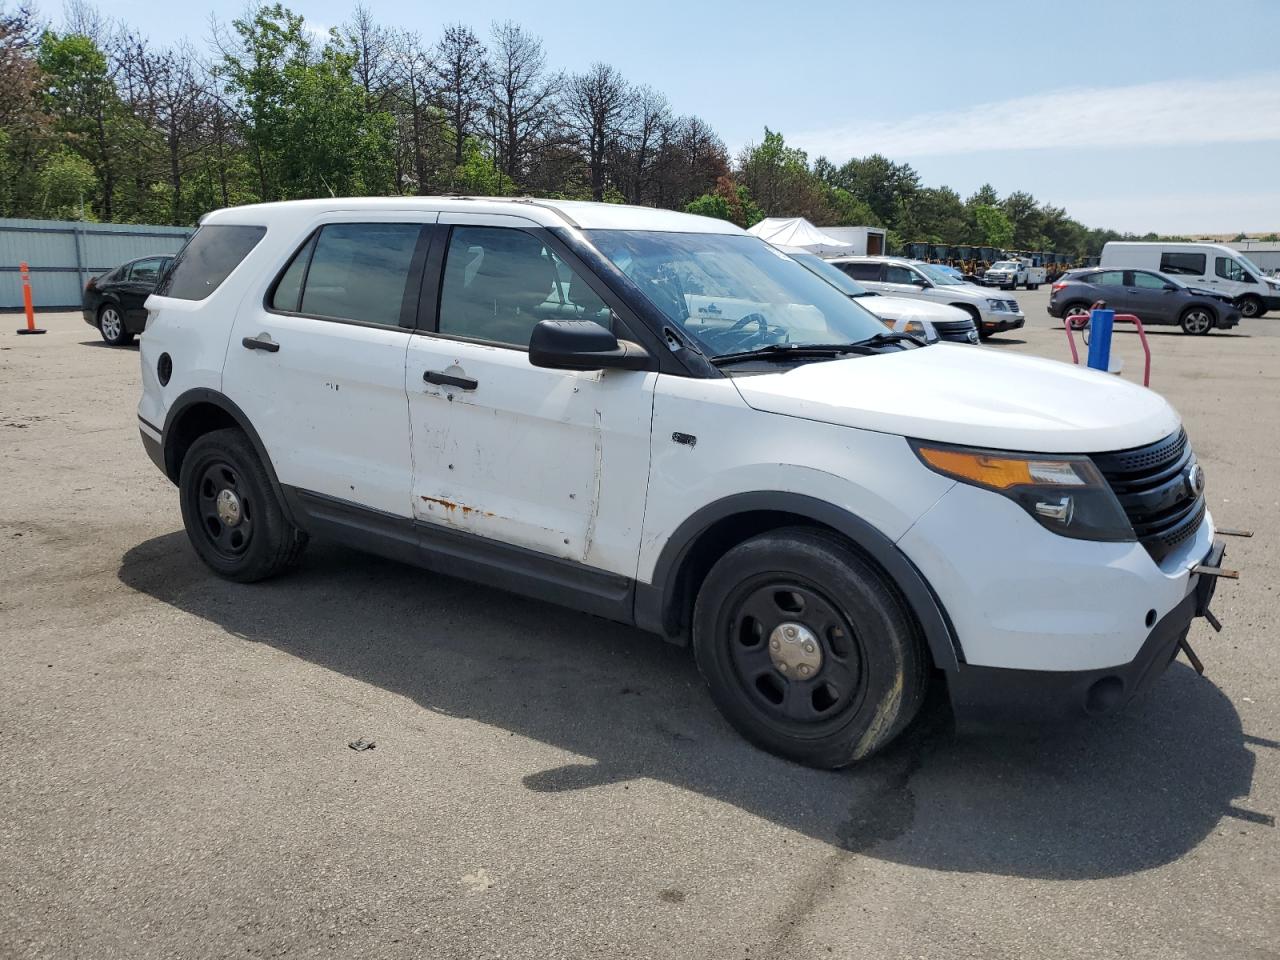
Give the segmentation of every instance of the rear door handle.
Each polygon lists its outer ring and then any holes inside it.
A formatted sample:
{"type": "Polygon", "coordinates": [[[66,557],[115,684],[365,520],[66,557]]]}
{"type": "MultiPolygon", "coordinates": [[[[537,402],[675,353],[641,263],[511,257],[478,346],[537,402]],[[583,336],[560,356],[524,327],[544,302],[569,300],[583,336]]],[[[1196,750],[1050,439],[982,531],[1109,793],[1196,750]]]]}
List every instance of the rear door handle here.
{"type": "Polygon", "coordinates": [[[255,337],[246,337],[242,339],[242,346],[248,349],[255,350],[261,350],[273,353],[279,351],[280,345],[276,342],[266,333],[262,333],[255,337]]]}
{"type": "Polygon", "coordinates": [[[438,385],[452,386],[465,391],[475,390],[478,386],[478,381],[473,378],[454,376],[442,371],[429,370],[424,373],[423,378],[425,382],[438,385]]]}

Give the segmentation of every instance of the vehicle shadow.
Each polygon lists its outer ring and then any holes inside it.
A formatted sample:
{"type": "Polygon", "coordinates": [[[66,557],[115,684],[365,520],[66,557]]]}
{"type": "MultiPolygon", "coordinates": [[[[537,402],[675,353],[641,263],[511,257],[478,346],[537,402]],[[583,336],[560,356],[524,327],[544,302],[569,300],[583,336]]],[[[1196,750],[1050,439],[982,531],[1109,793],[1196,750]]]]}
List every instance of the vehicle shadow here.
{"type": "Polygon", "coordinates": [[[121,345],[111,345],[100,339],[96,340],[80,341],[80,345],[107,349],[112,350],[130,350],[137,352],[139,345],[137,340],[127,344],[121,345]]]}
{"type": "Polygon", "coordinates": [[[1004,347],[1009,346],[1024,345],[1027,341],[1016,338],[1003,336],[996,334],[981,342],[985,346],[1004,347]]]}
{"type": "Polygon", "coordinates": [[[895,747],[859,766],[839,772],[812,771],[760,752],[738,737],[713,709],[689,653],[629,627],[359,554],[336,545],[313,542],[299,569],[268,584],[245,586],[219,580],[199,564],[180,531],[139,544],[124,556],[117,575],[126,586],[224,628],[234,638],[256,642],[410,698],[426,711],[474,719],[588,759],[523,776],[523,786],[533,792],[580,790],[645,777],[703,794],[833,846],[886,860],[944,870],[1049,878],[1115,877],[1171,862],[1195,846],[1227,815],[1266,821],[1268,815],[1233,809],[1232,802],[1250,791],[1254,762],[1235,709],[1215,686],[1179,664],[1123,716],[1052,733],[958,736],[945,707],[935,704],[895,747]]]}

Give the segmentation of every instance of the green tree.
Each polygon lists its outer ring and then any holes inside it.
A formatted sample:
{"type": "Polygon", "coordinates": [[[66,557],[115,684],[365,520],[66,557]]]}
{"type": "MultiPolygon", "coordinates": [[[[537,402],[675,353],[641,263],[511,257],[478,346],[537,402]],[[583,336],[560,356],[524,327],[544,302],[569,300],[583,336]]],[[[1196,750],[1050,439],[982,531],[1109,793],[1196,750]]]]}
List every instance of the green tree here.
{"type": "Polygon", "coordinates": [[[974,208],[974,214],[979,231],[982,244],[1000,249],[1005,249],[1012,243],[1014,235],[1013,226],[1002,210],[993,206],[979,205],[974,208]]]}
{"type": "Polygon", "coordinates": [[[781,134],[766,128],[763,142],[746,147],[740,157],[738,179],[767,215],[776,217],[799,216],[815,221],[828,219],[825,187],[810,171],[806,154],[802,149],[788,147],[781,134]]]}
{"type": "Polygon", "coordinates": [[[64,148],[46,160],[38,175],[40,198],[39,212],[43,216],[54,219],[93,219],[91,212],[86,210],[86,201],[94,195],[99,184],[92,165],[82,157],[64,148]]]}
{"type": "Polygon", "coordinates": [[[713,217],[735,223],[740,227],[747,228],[764,219],[764,214],[752,198],[747,188],[737,184],[729,177],[720,177],[717,182],[714,192],[697,197],[684,207],[686,212],[699,215],[713,217]]]}
{"type": "Polygon", "coordinates": [[[92,166],[98,188],[92,200],[104,219],[111,220],[115,215],[115,197],[121,164],[120,141],[131,119],[124,107],[113,84],[106,55],[90,37],[76,34],[60,35],[48,31],[41,37],[38,63],[43,75],[45,105],[63,145],[81,156],[92,166]]]}

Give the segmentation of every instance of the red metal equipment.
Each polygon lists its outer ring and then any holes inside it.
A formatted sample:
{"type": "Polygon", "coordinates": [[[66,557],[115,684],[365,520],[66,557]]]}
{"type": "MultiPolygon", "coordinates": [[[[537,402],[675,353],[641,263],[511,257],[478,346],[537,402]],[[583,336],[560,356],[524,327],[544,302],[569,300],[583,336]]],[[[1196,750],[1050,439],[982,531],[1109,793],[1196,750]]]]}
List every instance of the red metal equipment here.
{"type": "MultiPolygon", "coordinates": [[[[1131,314],[1121,314],[1117,313],[1114,318],[1114,322],[1128,322],[1134,324],[1141,342],[1145,357],[1143,386],[1150,387],[1151,354],[1142,322],[1138,316],[1131,314]]],[[[1069,321],[1073,318],[1064,318],[1064,325],[1074,364],[1079,364],[1080,360],[1074,340],[1073,330],[1077,327],[1069,321]]]]}

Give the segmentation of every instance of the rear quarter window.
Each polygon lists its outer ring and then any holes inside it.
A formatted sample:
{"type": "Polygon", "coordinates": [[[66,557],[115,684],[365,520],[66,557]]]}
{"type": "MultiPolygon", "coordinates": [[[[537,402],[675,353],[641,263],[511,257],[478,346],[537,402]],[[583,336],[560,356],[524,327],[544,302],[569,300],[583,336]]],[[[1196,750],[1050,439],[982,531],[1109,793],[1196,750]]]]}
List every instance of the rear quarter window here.
{"type": "Polygon", "coordinates": [[[876,281],[880,279],[881,265],[877,262],[868,263],[848,262],[834,264],[854,279],[861,280],[876,281]]]}
{"type": "Polygon", "coordinates": [[[171,267],[164,275],[155,292],[162,296],[197,301],[205,299],[218,288],[265,235],[266,227],[245,225],[208,225],[200,227],[174,259],[171,267]]]}

